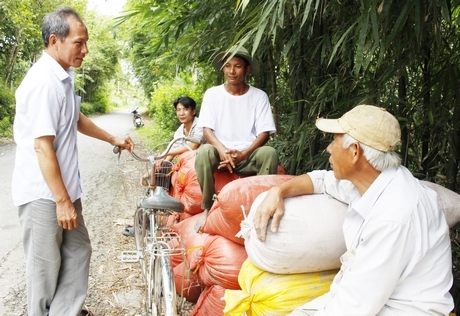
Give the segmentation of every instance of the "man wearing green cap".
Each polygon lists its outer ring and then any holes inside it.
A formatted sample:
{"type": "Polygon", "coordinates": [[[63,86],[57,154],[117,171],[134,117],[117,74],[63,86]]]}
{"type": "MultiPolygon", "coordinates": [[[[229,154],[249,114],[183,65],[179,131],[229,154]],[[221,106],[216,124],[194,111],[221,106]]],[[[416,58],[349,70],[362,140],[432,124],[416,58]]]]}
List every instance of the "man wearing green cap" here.
{"type": "Polygon", "coordinates": [[[335,278],[328,293],[294,310],[290,316],[315,315],[376,315],[380,316],[399,315],[448,315],[453,308],[453,300],[449,292],[453,280],[449,229],[443,213],[438,207],[436,193],[424,186],[404,167],[400,165],[400,159],[394,150],[400,143],[400,127],[396,118],[384,109],[367,105],[359,105],[337,119],[317,119],[316,126],[322,131],[333,134],[333,141],[328,147],[329,161],[333,171],[315,171],[299,176],[284,184],[271,189],[256,211],[254,224],[259,240],[265,241],[268,222],[272,217],[270,228],[275,234],[284,213],[283,198],[307,194],[328,194],[349,205],[343,225],[343,230],[347,251],[341,257],[342,266],[335,278]]]}
{"type": "Polygon", "coordinates": [[[214,174],[218,169],[245,175],[252,175],[277,174],[278,160],[276,151],[272,147],[264,146],[276,129],[268,97],[266,93],[246,83],[246,76],[251,73],[255,74],[259,71],[258,62],[243,48],[228,52],[223,52],[217,55],[213,62],[214,67],[222,71],[226,79],[224,84],[210,88],[205,93],[201,108],[198,127],[202,127],[207,142],[198,149],[195,163],[195,167],[202,194],[202,207],[204,214],[197,222],[195,227],[198,231],[206,220],[207,213],[213,204],[214,186],[214,174]]]}

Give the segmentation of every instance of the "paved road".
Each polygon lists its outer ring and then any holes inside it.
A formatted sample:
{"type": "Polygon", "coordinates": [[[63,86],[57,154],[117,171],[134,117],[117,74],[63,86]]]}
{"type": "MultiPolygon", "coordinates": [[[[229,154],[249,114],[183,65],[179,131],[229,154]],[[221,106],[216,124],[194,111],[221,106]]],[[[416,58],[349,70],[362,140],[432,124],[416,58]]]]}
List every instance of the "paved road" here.
{"type": "MultiPolygon", "coordinates": [[[[20,308],[11,305],[17,305],[18,299],[24,306],[24,300],[17,297],[24,297],[25,286],[24,273],[25,269],[22,245],[20,239],[20,229],[17,214],[17,210],[12,203],[11,194],[11,180],[14,163],[15,151],[15,144],[1,145],[0,148],[0,244],[0,315],[20,315],[24,307],[20,308]]],[[[114,161],[114,156],[111,152],[111,146],[107,143],[96,140],[80,134],[78,142],[79,149],[80,165],[83,180],[82,185],[84,190],[90,186],[88,182],[92,178],[87,175],[100,173],[104,168],[109,168],[114,161]]],[[[94,117],[93,121],[99,126],[107,130],[112,134],[121,136],[129,134],[133,131],[131,120],[131,115],[127,109],[110,114],[94,117]]],[[[92,194],[91,189],[90,192],[83,192],[87,196],[92,194]]]]}

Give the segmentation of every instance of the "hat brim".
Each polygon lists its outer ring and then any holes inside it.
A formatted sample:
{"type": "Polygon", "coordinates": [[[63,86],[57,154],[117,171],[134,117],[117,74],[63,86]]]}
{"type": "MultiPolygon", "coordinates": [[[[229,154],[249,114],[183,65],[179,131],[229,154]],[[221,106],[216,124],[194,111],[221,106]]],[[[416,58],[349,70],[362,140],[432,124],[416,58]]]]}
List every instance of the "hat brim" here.
{"type": "Polygon", "coordinates": [[[318,129],[324,132],[338,134],[344,134],[345,132],[340,126],[338,122],[338,119],[330,119],[318,118],[315,124],[318,129]]]}
{"type": "Polygon", "coordinates": [[[221,71],[224,64],[229,56],[236,57],[240,57],[246,59],[250,65],[251,69],[250,74],[255,75],[259,73],[260,69],[258,61],[254,59],[249,55],[242,54],[238,53],[232,56],[232,54],[230,53],[220,52],[222,53],[218,53],[212,62],[212,66],[221,71]]]}

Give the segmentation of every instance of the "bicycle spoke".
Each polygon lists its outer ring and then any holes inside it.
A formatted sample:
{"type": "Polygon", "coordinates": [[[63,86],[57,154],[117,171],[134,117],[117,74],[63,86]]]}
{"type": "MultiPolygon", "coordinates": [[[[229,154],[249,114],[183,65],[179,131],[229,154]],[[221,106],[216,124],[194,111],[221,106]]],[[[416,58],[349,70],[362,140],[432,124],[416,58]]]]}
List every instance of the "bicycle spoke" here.
{"type": "Polygon", "coordinates": [[[155,283],[155,266],[157,261],[155,257],[152,253],[149,253],[148,273],[148,277],[146,289],[147,301],[147,315],[155,316],[160,315],[157,313],[157,309],[155,305],[154,289],[155,283]]]}
{"type": "Polygon", "coordinates": [[[153,301],[156,310],[161,314],[164,308],[163,303],[162,283],[161,262],[160,257],[157,257],[157,259],[155,263],[155,272],[153,292],[152,294],[154,298],[154,303],[153,301]]]}
{"type": "Polygon", "coordinates": [[[143,209],[139,208],[136,211],[134,218],[134,237],[137,251],[139,255],[139,261],[143,282],[146,282],[147,278],[146,263],[146,253],[145,255],[147,244],[147,231],[144,225],[145,219],[145,214],[143,209]]]}

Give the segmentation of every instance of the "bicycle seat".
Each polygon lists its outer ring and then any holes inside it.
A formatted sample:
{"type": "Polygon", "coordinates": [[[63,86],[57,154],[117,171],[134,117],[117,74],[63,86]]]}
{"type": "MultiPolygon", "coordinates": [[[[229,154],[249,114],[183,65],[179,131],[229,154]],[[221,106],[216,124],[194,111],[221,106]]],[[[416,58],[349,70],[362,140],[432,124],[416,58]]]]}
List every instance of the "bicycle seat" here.
{"type": "Polygon", "coordinates": [[[163,187],[157,186],[153,192],[151,190],[150,196],[146,197],[141,201],[140,206],[145,209],[156,209],[169,210],[180,213],[184,212],[184,205],[178,200],[172,197],[167,194],[163,187]]]}

